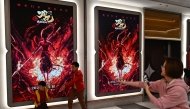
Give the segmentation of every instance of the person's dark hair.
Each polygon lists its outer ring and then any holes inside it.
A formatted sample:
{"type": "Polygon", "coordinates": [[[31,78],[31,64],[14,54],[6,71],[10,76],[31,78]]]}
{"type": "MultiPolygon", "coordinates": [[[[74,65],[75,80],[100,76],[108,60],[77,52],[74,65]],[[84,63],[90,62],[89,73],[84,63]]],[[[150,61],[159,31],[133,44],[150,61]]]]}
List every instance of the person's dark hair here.
{"type": "Polygon", "coordinates": [[[72,65],[76,66],[74,67],[79,67],[79,63],[78,62],[73,62],[72,65]]]}
{"type": "Polygon", "coordinates": [[[181,60],[174,58],[173,58],[169,57],[171,58],[167,57],[165,59],[166,65],[164,66],[165,68],[166,75],[172,78],[178,79],[176,78],[181,78],[181,77],[183,73],[183,64],[181,60]]]}
{"type": "Polygon", "coordinates": [[[45,86],[46,86],[46,82],[42,81],[41,80],[38,84],[38,85],[45,86]]]}

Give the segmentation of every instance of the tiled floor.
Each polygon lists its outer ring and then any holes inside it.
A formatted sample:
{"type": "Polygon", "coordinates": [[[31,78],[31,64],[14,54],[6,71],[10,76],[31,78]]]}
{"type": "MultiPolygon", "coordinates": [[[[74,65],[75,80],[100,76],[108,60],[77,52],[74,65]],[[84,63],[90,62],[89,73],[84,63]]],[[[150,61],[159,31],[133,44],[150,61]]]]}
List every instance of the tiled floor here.
{"type": "Polygon", "coordinates": [[[136,103],[136,104],[146,107],[150,109],[158,109],[156,108],[155,107],[151,102],[147,101],[148,102],[142,102],[136,103]]]}
{"type": "Polygon", "coordinates": [[[151,102],[147,101],[148,102],[143,102],[132,104],[118,106],[110,107],[102,108],[98,108],[101,109],[157,109],[159,108],[155,108],[151,102]]]}
{"type": "MultiPolygon", "coordinates": [[[[157,109],[159,108],[155,108],[153,104],[149,101],[148,97],[145,97],[143,101],[145,102],[140,102],[131,104],[121,105],[109,107],[99,108],[92,108],[95,109],[157,109]]],[[[66,104],[63,108],[63,106],[51,108],[49,109],[66,109],[67,105],[66,104]]],[[[80,105],[78,104],[77,104],[73,106],[73,109],[80,109],[80,105]]],[[[157,95],[153,95],[157,97],[159,96],[157,95]]],[[[89,107],[88,109],[90,109],[89,107]]]]}
{"type": "Polygon", "coordinates": [[[116,106],[113,107],[101,108],[98,109],[122,109],[116,106]]]}
{"type": "MultiPolygon", "coordinates": [[[[155,108],[153,104],[150,102],[148,97],[146,96],[145,95],[144,102],[135,103],[133,104],[129,104],[118,106],[111,107],[101,108],[99,109],[157,109],[159,108],[155,108]]],[[[159,95],[158,94],[154,94],[154,96],[158,97],[159,95]]]]}
{"type": "MultiPolygon", "coordinates": [[[[107,105],[110,107],[96,108],[87,108],[90,109],[158,109],[156,108],[155,108],[153,104],[148,100],[150,99],[145,98],[144,102],[140,102],[131,104],[119,105],[115,106],[111,106],[107,105]]],[[[64,106],[54,107],[49,108],[51,109],[66,109],[67,107],[67,105],[65,105],[64,106]]],[[[74,106],[73,104],[73,109],[81,109],[80,106],[80,104],[75,104],[74,106]]]]}
{"type": "MultiPolygon", "coordinates": [[[[145,101],[147,102],[141,102],[133,104],[124,105],[120,106],[109,107],[103,108],[98,108],[101,109],[158,109],[160,108],[155,108],[153,104],[149,101],[145,101]]],[[[190,105],[190,100],[189,103],[190,105]]]]}

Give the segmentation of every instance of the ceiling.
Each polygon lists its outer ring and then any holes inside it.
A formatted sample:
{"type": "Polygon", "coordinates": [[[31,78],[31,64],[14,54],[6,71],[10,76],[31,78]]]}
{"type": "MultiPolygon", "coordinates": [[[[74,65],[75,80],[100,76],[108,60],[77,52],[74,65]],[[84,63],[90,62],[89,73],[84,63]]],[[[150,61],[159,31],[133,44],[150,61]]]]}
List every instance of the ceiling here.
{"type": "Polygon", "coordinates": [[[190,8],[190,0],[151,0],[154,1],[165,3],[171,4],[184,7],[190,8]]]}
{"type": "Polygon", "coordinates": [[[100,1],[109,2],[118,4],[122,4],[123,6],[123,4],[137,7],[146,8],[150,8],[155,9],[168,11],[173,12],[182,13],[188,15],[190,15],[190,0],[98,0],[100,1]]]}

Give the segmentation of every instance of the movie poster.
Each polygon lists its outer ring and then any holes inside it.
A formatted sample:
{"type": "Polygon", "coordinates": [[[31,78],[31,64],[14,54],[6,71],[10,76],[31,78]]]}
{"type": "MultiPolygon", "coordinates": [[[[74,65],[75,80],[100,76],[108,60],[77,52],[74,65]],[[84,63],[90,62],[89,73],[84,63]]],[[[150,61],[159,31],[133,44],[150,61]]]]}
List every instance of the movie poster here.
{"type": "Polygon", "coordinates": [[[139,63],[140,59],[139,46],[139,25],[140,15],[136,15],[123,13],[108,11],[102,10],[98,10],[98,64],[97,79],[98,86],[97,90],[98,90],[96,95],[99,96],[103,95],[116,94],[136,91],[140,91],[140,89],[136,87],[127,86],[125,87],[120,87],[119,83],[116,81],[139,81],[140,79],[139,63]]]}
{"type": "Polygon", "coordinates": [[[13,102],[17,102],[30,101],[34,99],[34,91],[38,88],[37,86],[39,81],[45,81],[52,97],[55,98],[64,97],[68,95],[68,89],[64,90],[66,91],[59,92],[60,87],[65,82],[70,79],[71,65],[74,60],[74,52],[73,21],[73,6],[70,6],[54,4],[46,3],[25,0],[10,0],[10,17],[11,35],[10,33],[11,41],[11,50],[12,72],[12,90],[13,102]]]}

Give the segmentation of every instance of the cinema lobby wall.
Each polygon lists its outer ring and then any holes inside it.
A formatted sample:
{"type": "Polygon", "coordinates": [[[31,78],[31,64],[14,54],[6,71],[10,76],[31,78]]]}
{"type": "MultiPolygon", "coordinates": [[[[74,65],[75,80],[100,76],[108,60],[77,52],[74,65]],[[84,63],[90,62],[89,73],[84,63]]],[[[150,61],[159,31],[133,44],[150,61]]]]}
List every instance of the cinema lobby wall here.
{"type": "MultiPolygon", "coordinates": [[[[144,100],[144,93],[142,88],[140,92],[121,94],[113,95],[97,97],[95,94],[95,53],[96,55],[95,46],[95,41],[94,43],[95,35],[95,7],[99,6],[104,7],[117,9],[129,11],[133,11],[141,13],[142,18],[141,21],[141,30],[140,28],[141,33],[139,37],[141,37],[140,44],[141,64],[140,62],[141,67],[140,68],[141,80],[143,80],[144,70],[144,52],[145,52],[144,48],[146,36],[144,34],[144,8],[147,8],[171,12],[181,13],[181,39],[180,37],[181,45],[181,59],[186,67],[186,55],[187,53],[186,48],[187,42],[186,44],[187,36],[187,19],[190,19],[190,9],[186,8],[183,8],[179,6],[171,5],[168,7],[165,6],[161,7],[159,2],[149,1],[149,4],[142,4],[143,1],[137,0],[132,1],[132,0],[123,3],[124,0],[60,0],[63,1],[72,2],[76,4],[77,10],[77,51],[76,49],[77,55],[77,60],[80,64],[80,69],[84,72],[86,89],[85,93],[85,97],[87,102],[88,109],[94,109],[104,107],[119,105],[141,102],[144,100]]],[[[5,33],[5,24],[6,14],[5,9],[7,5],[4,0],[0,0],[0,30],[0,65],[1,63],[0,70],[0,90],[1,88],[0,95],[0,109],[29,109],[34,107],[31,103],[31,105],[15,107],[9,107],[7,104],[7,90],[8,92],[7,85],[7,78],[6,71],[7,73],[6,58],[7,50],[5,45],[5,37],[7,37],[5,33]]],[[[53,108],[60,107],[67,108],[67,101],[61,101],[57,102],[48,103],[48,107],[49,106],[53,108]]],[[[77,99],[74,102],[74,109],[78,109],[80,106],[77,99]]],[[[144,0],[147,1],[149,0],[144,0]]]]}

